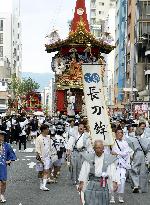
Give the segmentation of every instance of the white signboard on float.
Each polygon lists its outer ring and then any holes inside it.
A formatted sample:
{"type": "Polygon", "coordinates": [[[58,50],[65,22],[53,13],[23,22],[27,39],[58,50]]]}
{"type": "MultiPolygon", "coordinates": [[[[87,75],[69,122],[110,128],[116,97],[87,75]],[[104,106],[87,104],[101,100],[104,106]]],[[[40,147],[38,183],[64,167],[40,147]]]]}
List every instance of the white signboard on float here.
{"type": "Polygon", "coordinates": [[[112,132],[110,124],[110,120],[108,115],[107,108],[105,101],[103,85],[101,71],[101,67],[100,65],[92,64],[83,64],[82,66],[83,80],[84,90],[85,102],[87,111],[87,115],[91,133],[92,140],[94,141],[98,139],[103,141],[105,146],[106,145],[110,145],[114,144],[114,141],[112,132]]]}

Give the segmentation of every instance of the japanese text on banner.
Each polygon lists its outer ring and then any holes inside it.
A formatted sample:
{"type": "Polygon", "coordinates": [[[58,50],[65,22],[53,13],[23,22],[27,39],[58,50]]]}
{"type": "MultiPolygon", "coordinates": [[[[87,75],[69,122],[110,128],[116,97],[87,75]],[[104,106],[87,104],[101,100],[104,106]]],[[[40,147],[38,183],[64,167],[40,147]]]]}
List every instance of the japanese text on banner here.
{"type": "Polygon", "coordinates": [[[105,102],[102,80],[100,69],[100,65],[84,65],[86,64],[82,65],[83,77],[84,91],[86,108],[87,110],[87,115],[90,127],[91,132],[91,136],[93,140],[93,141],[97,139],[103,140],[105,145],[112,145],[114,141],[113,139],[112,132],[110,126],[110,122],[109,117],[107,112],[107,108],[105,102]]]}

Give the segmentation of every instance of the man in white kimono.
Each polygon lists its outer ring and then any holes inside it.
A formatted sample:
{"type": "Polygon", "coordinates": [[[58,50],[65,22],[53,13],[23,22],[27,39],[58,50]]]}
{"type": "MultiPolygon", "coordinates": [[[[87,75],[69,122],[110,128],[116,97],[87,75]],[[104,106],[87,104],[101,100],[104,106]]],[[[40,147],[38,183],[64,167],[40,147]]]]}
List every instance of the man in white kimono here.
{"type": "MultiPolygon", "coordinates": [[[[124,195],[125,188],[126,174],[127,170],[131,168],[130,163],[130,149],[128,143],[124,140],[123,139],[124,134],[122,129],[120,128],[119,127],[116,131],[116,137],[114,146],[112,148],[112,154],[117,156],[116,167],[117,167],[116,170],[117,177],[119,181],[118,189],[117,191],[119,195],[119,201],[120,203],[124,203],[123,195],[124,195]]],[[[112,191],[111,195],[112,194],[110,203],[115,203],[114,194],[112,191]]]]}
{"type": "Polygon", "coordinates": [[[83,159],[82,154],[86,152],[92,152],[92,145],[89,137],[85,132],[85,127],[83,123],[80,123],[78,129],[78,130],[75,134],[74,132],[74,136],[71,136],[67,144],[67,155],[71,157],[71,165],[70,169],[71,175],[71,179],[73,180],[73,184],[77,184],[78,179],[80,170],[83,162],[83,159]]]}
{"type": "Polygon", "coordinates": [[[72,120],[71,119],[70,124],[68,128],[68,138],[69,140],[70,136],[74,136],[76,131],[77,131],[75,124],[75,122],[76,121],[72,120]]]}
{"type": "Polygon", "coordinates": [[[133,151],[134,153],[132,159],[130,174],[133,184],[133,193],[139,193],[139,191],[145,193],[143,192],[148,192],[148,167],[150,163],[150,139],[143,136],[144,129],[138,127],[135,132],[135,136],[134,137],[130,136],[132,137],[126,139],[130,147],[133,151]]]}
{"type": "Polygon", "coordinates": [[[97,140],[94,144],[94,149],[95,153],[89,153],[91,154],[84,155],[85,161],[84,161],[80,172],[79,179],[79,186],[78,190],[81,191],[79,192],[84,191],[84,188],[87,183],[87,187],[85,189],[84,195],[85,205],[108,205],[109,203],[109,194],[108,183],[114,182],[113,183],[113,190],[116,191],[117,189],[117,182],[116,167],[114,163],[117,157],[109,154],[104,154],[104,146],[102,141],[101,140],[97,140]]]}
{"type": "Polygon", "coordinates": [[[36,141],[36,145],[35,149],[37,154],[37,160],[41,163],[43,164],[43,177],[44,178],[40,179],[40,189],[44,191],[48,191],[50,190],[46,187],[47,181],[50,175],[50,170],[52,166],[53,156],[57,155],[57,153],[53,153],[52,146],[52,140],[50,139],[49,130],[49,126],[45,124],[43,124],[40,129],[41,130],[41,134],[37,137],[36,141]]]}

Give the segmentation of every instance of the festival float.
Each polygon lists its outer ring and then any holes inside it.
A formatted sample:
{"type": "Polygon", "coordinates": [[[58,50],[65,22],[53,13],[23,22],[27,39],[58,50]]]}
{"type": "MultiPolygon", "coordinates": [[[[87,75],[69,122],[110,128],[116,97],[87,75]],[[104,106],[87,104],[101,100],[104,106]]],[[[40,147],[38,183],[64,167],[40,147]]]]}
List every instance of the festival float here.
{"type": "MultiPolygon", "coordinates": [[[[82,64],[97,64],[101,65],[99,69],[101,69],[103,77],[105,67],[104,64],[102,53],[108,54],[115,48],[103,39],[97,39],[90,31],[90,27],[87,18],[85,3],[85,0],[77,0],[75,10],[74,17],[71,23],[70,31],[68,36],[65,40],[60,39],[58,32],[55,29],[48,37],[48,43],[45,45],[47,53],[57,52],[55,56],[52,59],[52,69],[55,73],[56,93],[55,92],[56,98],[56,111],[59,111],[61,113],[67,113],[68,116],[73,116],[78,113],[82,113],[82,115],[86,115],[85,102],[83,87],[83,83],[82,64]]],[[[105,37],[109,36],[108,32],[105,37]]]]}
{"type": "Polygon", "coordinates": [[[41,93],[37,92],[31,92],[21,98],[21,102],[22,108],[24,111],[32,113],[36,111],[42,111],[41,95],[41,93]]]}

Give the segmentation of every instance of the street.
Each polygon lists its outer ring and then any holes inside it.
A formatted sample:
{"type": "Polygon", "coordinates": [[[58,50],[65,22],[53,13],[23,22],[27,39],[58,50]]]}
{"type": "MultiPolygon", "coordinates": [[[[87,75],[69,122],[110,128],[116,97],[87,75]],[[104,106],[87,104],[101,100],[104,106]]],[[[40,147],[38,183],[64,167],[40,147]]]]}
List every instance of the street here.
{"type": "MultiPolygon", "coordinates": [[[[19,161],[13,163],[9,169],[8,177],[9,176],[7,191],[6,195],[7,199],[7,205],[54,205],[52,204],[59,205],[68,205],[70,204],[75,205],[79,205],[80,203],[79,195],[76,191],[76,189],[72,186],[68,176],[69,172],[66,169],[66,167],[63,168],[63,172],[62,172],[57,184],[53,184],[47,185],[50,190],[49,192],[44,192],[39,189],[39,181],[37,177],[37,173],[35,170],[35,166],[33,167],[33,162],[35,162],[35,152],[20,153],[19,154],[17,149],[17,156],[19,161]],[[29,168],[29,164],[32,168],[29,168]]],[[[32,152],[32,149],[27,149],[32,152]]]]}
{"type": "MultiPolygon", "coordinates": [[[[7,201],[6,205],[79,205],[81,204],[79,195],[76,190],[71,184],[69,177],[69,173],[67,167],[64,165],[62,168],[62,172],[57,184],[51,184],[47,186],[50,188],[50,192],[44,192],[39,189],[39,181],[37,177],[37,174],[35,170],[35,154],[32,147],[28,143],[28,148],[26,153],[18,153],[18,149],[15,145],[13,149],[16,149],[18,160],[11,165],[8,169],[8,180],[6,196],[7,197],[7,201]]],[[[150,191],[146,194],[132,194],[130,186],[127,182],[127,186],[125,197],[125,205],[150,205],[150,191]]],[[[118,205],[117,200],[116,196],[116,204],[118,205]]]]}

